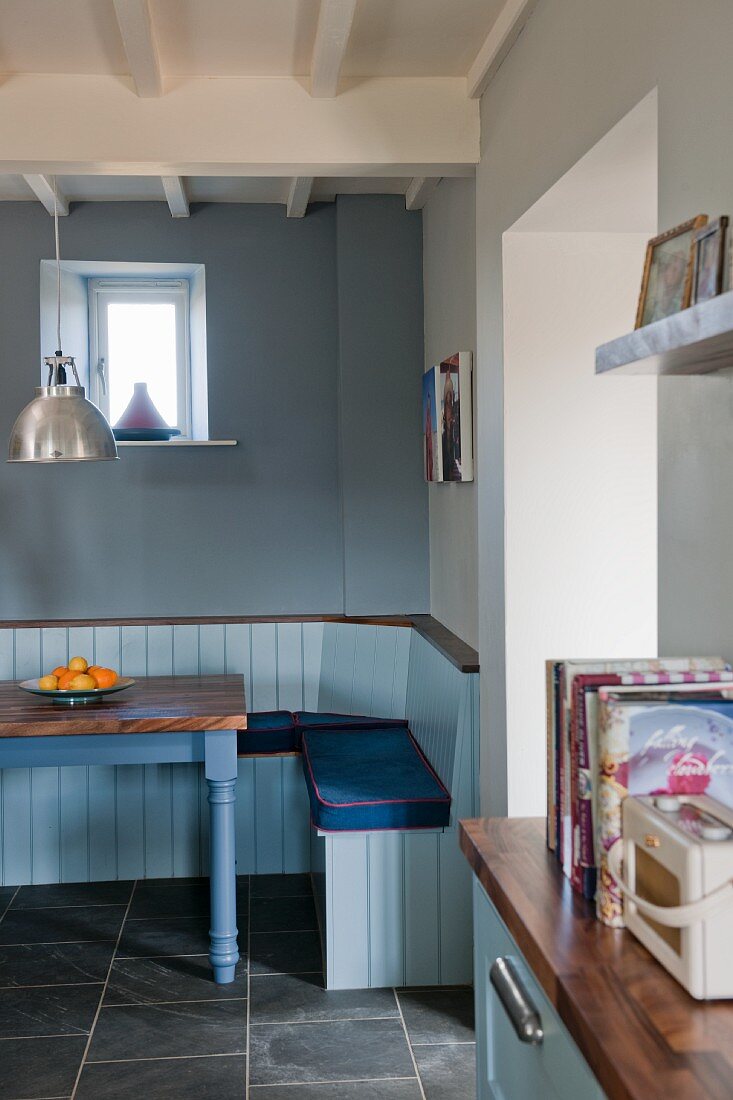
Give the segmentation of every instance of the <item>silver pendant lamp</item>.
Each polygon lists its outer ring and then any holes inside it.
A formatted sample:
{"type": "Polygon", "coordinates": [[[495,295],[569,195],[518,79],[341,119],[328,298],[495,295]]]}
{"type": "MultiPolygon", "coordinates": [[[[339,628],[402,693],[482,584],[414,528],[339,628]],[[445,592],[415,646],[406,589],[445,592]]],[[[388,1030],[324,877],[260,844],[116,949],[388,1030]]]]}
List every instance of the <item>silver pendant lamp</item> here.
{"type": "Polygon", "coordinates": [[[61,275],[57,203],[54,195],[54,220],[57,274],[57,349],[55,354],[44,358],[48,369],[48,385],[35,388],[36,396],[20,413],[11,431],[8,455],[8,462],[55,463],[118,459],[116,442],[108,421],[97,407],[86,398],[73,357],[63,355],[61,340],[61,275]],[[75,385],[67,385],[67,368],[73,373],[75,385]]]}

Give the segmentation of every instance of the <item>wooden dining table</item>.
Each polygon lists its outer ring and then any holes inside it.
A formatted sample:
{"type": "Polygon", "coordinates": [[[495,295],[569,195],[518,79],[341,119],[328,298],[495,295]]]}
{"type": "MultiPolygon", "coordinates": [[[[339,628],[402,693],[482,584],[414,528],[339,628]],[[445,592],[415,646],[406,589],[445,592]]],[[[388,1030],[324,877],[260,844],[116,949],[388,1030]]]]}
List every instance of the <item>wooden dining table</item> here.
{"type": "Polygon", "coordinates": [[[217,984],[233,982],[237,959],[235,828],[234,809],[237,772],[237,731],[246,728],[245,684],[241,675],[136,678],[135,683],[123,691],[89,703],[71,706],[22,691],[15,680],[0,682],[0,768],[62,766],[203,762],[208,789],[210,820],[210,961],[217,984]]]}

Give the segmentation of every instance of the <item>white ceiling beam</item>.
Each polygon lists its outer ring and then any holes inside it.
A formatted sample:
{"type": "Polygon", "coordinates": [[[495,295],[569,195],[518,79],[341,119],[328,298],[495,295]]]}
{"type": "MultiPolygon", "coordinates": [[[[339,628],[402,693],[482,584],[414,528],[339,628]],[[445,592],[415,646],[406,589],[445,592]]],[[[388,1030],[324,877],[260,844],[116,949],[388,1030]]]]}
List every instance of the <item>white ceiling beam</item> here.
{"type": "Polygon", "coordinates": [[[162,176],[161,179],[165,195],[170,211],[172,218],[178,218],[189,217],[190,213],[188,200],[183,179],[177,176],[162,176]]]}
{"type": "Polygon", "coordinates": [[[356,82],[347,93],[330,100],[313,99],[296,78],[187,78],[173,93],[150,102],[131,95],[129,84],[113,76],[18,74],[3,85],[0,118],[0,172],[67,176],[77,174],[172,176],[218,175],[233,176],[399,176],[403,178],[472,175],[479,160],[479,103],[465,95],[465,78],[377,78],[356,82]]]}
{"type": "Polygon", "coordinates": [[[316,98],[334,98],[337,94],[338,82],[350,35],[356,7],[356,0],[321,0],[319,15],[311,63],[311,95],[316,98]]]}
{"type": "Polygon", "coordinates": [[[538,0],[507,0],[469,70],[467,77],[467,95],[473,99],[479,99],[512,48],[535,8],[538,0]]]}
{"type": "Polygon", "coordinates": [[[289,192],[287,203],[287,218],[302,218],[306,213],[312,190],[314,179],[312,176],[301,176],[293,178],[289,192]]]}
{"type": "Polygon", "coordinates": [[[54,195],[56,199],[56,206],[59,217],[69,215],[69,206],[68,201],[58,188],[54,186],[54,181],[46,175],[40,174],[24,174],[25,181],[48,212],[53,216],[54,212],[54,195]]]}
{"type": "Polygon", "coordinates": [[[138,96],[142,98],[153,98],[162,96],[163,88],[159,58],[148,0],[113,0],[115,12],[131,74],[138,96]]]}
{"type": "Polygon", "coordinates": [[[405,203],[407,211],[422,209],[434,191],[440,181],[440,177],[414,177],[411,181],[405,194],[405,203]]]}

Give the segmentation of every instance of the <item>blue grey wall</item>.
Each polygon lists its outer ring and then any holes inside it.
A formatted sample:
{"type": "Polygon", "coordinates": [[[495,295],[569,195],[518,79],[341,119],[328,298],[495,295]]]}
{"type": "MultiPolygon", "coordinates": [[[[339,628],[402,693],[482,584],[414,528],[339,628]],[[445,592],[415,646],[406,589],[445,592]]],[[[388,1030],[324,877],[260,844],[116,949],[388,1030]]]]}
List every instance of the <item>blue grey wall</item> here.
{"type": "MultiPolygon", "coordinates": [[[[78,204],[62,223],[62,250],[68,259],[204,263],[206,268],[210,436],[239,439],[237,448],[122,449],[119,463],[58,466],[12,466],[0,461],[0,619],[178,615],[418,612],[429,607],[427,497],[422,478],[418,394],[423,362],[421,254],[421,219],[394,196],[344,197],[335,204],[314,206],[303,220],[286,219],[282,206],[224,204],[194,207],[190,219],[172,220],[164,203],[78,204]]],[[[53,224],[38,203],[1,203],[0,216],[0,460],[14,418],[31,396],[39,369],[39,263],[51,254],[53,224]]]]}

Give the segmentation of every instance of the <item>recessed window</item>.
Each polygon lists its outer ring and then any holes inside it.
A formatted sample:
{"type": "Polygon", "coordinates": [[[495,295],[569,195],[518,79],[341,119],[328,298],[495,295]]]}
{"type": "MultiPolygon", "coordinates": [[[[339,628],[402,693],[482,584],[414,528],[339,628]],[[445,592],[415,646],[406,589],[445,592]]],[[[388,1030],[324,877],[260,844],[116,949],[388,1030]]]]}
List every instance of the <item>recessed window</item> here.
{"type": "Polygon", "coordinates": [[[189,344],[189,285],[187,280],[158,280],[90,279],[89,284],[90,324],[90,396],[114,426],[124,412],[132,396],[135,383],[146,383],[150,398],[168,425],[179,429],[184,438],[191,438],[191,374],[189,344]]]}
{"type": "MultiPolygon", "coordinates": [[[[205,270],[203,264],[83,260],[64,260],[61,264],[62,336],[64,354],[74,355],[80,379],[90,397],[115,426],[130,401],[135,383],[145,383],[152,401],[167,424],[181,433],[174,441],[209,442],[205,270]]],[[[56,348],[56,262],[43,259],[40,265],[40,343],[44,356],[56,348]]],[[[46,384],[47,370],[42,363],[39,369],[41,386],[46,384]]]]}

